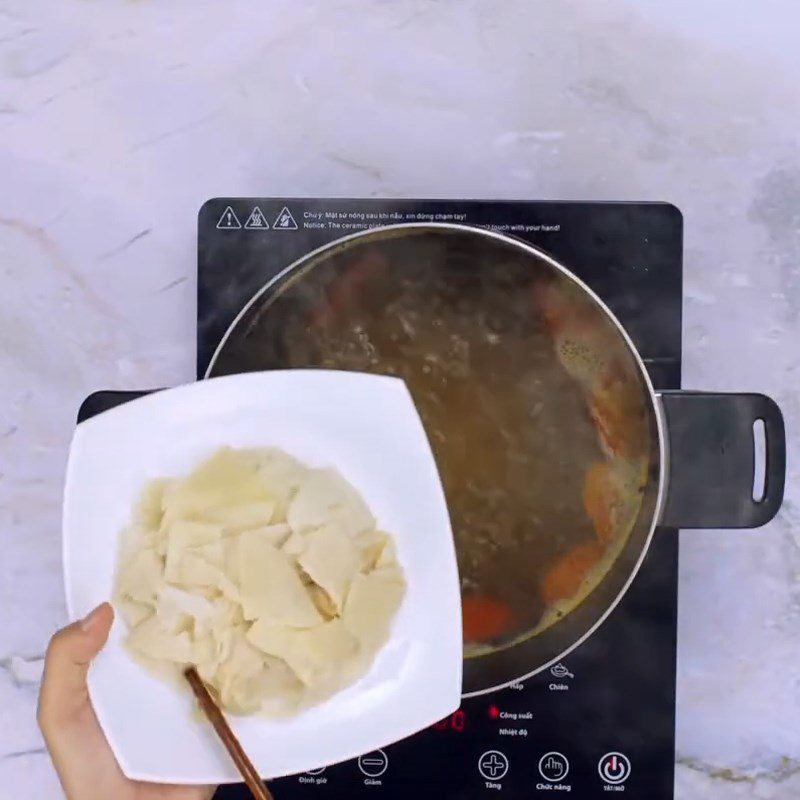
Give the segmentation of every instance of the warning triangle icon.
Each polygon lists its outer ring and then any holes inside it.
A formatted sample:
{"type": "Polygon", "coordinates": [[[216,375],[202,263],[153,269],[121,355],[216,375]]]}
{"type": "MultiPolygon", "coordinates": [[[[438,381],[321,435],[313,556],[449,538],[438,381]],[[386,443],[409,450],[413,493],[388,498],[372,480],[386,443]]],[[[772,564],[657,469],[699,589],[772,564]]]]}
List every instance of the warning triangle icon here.
{"type": "Polygon", "coordinates": [[[278,215],[273,225],[274,230],[297,230],[298,228],[296,221],[287,207],[284,207],[278,215]]]}
{"type": "Polygon", "coordinates": [[[240,229],[242,226],[231,206],[228,206],[221,216],[216,226],[217,229],[226,230],[231,230],[240,229]]]}
{"type": "Polygon", "coordinates": [[[245,223],[244,228],[250,230],[267,230],[269,226],[266,219],[258,206],[253,208],[253,209],[245,223]]]}

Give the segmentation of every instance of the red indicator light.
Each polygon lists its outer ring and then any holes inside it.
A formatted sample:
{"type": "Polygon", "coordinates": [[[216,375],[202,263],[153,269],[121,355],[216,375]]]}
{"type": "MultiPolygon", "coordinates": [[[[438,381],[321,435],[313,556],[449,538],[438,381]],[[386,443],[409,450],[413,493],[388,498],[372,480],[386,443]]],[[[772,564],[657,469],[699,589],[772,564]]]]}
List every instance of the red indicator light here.
{"type": "Polygon", "coordinates": [[[496,719],[500,716],[500,711],[498,707],[492,704],[489,709],[489,715],[492,719],[496,719]]]}

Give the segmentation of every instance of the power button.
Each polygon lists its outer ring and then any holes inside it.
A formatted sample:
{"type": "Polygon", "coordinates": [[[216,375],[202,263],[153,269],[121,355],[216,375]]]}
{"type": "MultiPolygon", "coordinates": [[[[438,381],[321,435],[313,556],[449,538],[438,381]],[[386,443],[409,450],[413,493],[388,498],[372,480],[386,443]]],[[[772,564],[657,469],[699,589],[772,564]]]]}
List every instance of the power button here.
{"type": "Polygon", "coordinates": [[[625,783],[631,772],[631,765],[629,759],[621,753],[617,752],[609,752],[602,757],[598,764],[598,770],[601,778],[605,783],[614,785],[625,783]]]}

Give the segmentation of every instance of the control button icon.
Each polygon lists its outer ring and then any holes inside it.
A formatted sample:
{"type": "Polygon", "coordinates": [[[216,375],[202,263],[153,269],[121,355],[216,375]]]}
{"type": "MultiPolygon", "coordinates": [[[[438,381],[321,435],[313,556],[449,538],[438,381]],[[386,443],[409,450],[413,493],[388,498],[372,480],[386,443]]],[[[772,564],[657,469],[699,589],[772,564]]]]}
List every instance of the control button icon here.
{"type": "Polygon", "coordinates": [[[320,767],[320,768],[309,770],[306,773],[307,775],[314,776],[322,774],[324,772],[326,768],[324,767],[320,767]]]}
{"type": "Polygon", "coordinates": [[[553,783],[562,781],[568,773],[569,769],[569,763],[567,759],[563,754],[554,751],[545,754],[541,758],[538,766],[541,776],[546,780],[553,783]]]}
{"type": "Polygon", "coordinates": [[[549,669],[553,676],[559,679],[566,678],[564,677],[574,678],[574,676],[562,663],[558,663],[549,669]]]}
{"type": "Polygon", "coordinates": [[[481,775],[487,780],[496,781],[502,779],[508,771],[509,765],[508,759],[502,752],[494,750],[483,752],[478,761],[478,768],[481,775]]]}
{"type": "Polygon", "coordinates": [[[388,757],[383,750],[377,750],[361,756],[358,760],[358,764],[359,768],[364,775],[368,777],[376,778],[384,774],[388,767],[388,757]]]}
{"type": "Polygon", "coordinates": [[[598,764],[598,769],[601,779],[605,782],[613,785],[625,783],[631,772],[631,764],[628,758],[624,754],[616,752],[609,752],[601,758],[598,764]]]}

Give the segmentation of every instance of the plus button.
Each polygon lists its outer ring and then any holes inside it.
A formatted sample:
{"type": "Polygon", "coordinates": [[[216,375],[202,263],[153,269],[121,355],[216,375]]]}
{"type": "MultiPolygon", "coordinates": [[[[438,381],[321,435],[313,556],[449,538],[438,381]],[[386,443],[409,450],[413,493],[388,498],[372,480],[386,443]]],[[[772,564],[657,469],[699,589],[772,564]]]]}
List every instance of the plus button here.
{"type": "Polygon", "coordinates": [[[502,753],[498,751],[486,751],[480,758],[478,764],[480,774],[487,780],[498,780],[505,776],[508,770],[509,765],[507,757],[502,753]]]}

